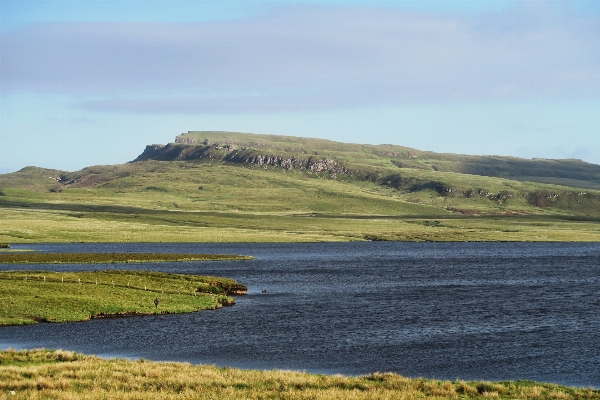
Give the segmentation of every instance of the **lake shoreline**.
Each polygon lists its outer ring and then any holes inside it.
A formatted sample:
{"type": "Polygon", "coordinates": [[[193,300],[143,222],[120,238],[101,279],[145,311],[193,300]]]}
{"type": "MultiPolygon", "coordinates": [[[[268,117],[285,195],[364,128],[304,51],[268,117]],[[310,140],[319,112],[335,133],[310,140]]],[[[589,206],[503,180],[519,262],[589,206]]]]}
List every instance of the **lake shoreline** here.
{"type": "MultiPolygon", "coordinates": [[[[34,245],[29,247],[44,252],[155,251],[177,253],[249,254],[256,260],[202,263],[198,262],[131,264],[126,268],[230,277],[251,287],[248,296],[236,297],[237,305],[214,313],[195,313],[92,320],[85,324],[44,324],[0,329],[0,342],[8,345],[18,338],[19,345],[30,347],[66,348],[87,354],[132,356],[159,361],[204,363],[248,369],[287,369],[356,376],[376,371],[393,371],[404,376],[424,376],[445,379],[483,380],[524,379],[540,382],[554,382],[577,387],[600,387],[600,378],[595,361],[600,353],[595,344],[600,340],[597,316],[598,269],[600,265],[600,244],[424,243],[371,242],[365,243],[269,244],[122,244],[34,245]],[[143,345],[126,337],[141,337],[143,345]]],[[[82,269],[90,271],[111,266],[45,265],[38,268],[67,274],[82,269]]],[[[32,267],[13,265],[5,267],[16,271],[32,267]]],[[[153,307],[150,295],[144,304],[153,307]]],[[[120,288],[126,290],[127,282],[123,281],[120,288]]]]}

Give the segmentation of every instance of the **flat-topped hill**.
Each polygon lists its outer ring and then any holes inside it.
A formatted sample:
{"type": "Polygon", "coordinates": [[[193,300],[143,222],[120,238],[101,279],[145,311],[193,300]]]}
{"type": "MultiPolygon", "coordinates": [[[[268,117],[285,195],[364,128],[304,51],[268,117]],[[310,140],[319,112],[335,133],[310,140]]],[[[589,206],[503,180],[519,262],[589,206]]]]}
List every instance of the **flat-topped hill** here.
{"type": "Polygon", "coordinates": [[[592,164],[576,159],[557,160],[539,159],[528,160],[514,157],[498,156],[475,156],[429,152],[401,146],[385,144],[381,145],[355,144],[343,143],[320,139],[273,135],[263,135],[232,132],[192,131],[175,137],[175,142],[167,145],[150,145],[135,161],[151,159],[164,161],[185,160],[198,160],[215,157],[232,162],[277,163],[287,166],[285,160],[315,160],[331,159],[341,163],[375,167],[380,166],[417,169],[427,171],[449,172],[552,183],[600,190],[600,165],[592,164]]]}
{"type": "Polygon", "coordinates": [[[92,166],[73,172],[28,167],[14,173],[0,175],[0,204],[5,218],[0,218],[0,243],[36,241],[291,241],[348,240],[600,240],[600,166],[576,160],[528,160],[511,157],[441,154],[392,145],[348,144],[319,139],[226,132],[187,132],[168,144],[149,145],[135,161],[116,165],[92,166]]]}

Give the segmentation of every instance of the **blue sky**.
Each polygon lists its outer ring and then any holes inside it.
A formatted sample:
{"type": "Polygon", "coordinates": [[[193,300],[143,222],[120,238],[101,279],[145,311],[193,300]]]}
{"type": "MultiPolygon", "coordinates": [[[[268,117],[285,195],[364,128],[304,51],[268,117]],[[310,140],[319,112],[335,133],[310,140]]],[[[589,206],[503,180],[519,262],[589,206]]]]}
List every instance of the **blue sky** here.
{"type": "Polygon", "coordinates": [[[450,153],[508,155],[529,158],[578,158],[600,165],[600,1],[538,0],[408,1],[300,1],[56,1],[0,0],[0,174],[32,165],[74,171],[90,165],[122,163],[134,159],[147,144],[172,142],[175,136],[189,130],[219,130],[315,137],[354,143],[391,143],[426,150],[450,153]]]}

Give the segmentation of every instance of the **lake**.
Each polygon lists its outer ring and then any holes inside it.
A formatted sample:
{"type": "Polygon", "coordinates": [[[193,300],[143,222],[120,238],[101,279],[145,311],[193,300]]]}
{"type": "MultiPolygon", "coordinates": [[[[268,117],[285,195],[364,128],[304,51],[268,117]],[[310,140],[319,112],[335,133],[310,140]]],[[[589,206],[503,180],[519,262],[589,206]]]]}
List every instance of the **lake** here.
{"type": "Polygon", "coordinates": [[[526,379],[575,386],[600,387],[600,243],[428,243],[360,242],[354,243],[272,244],[108,244],[16,245],[12,247],[52,252],[154,252],[239,254],[256,256],[257,260],[245,261],[88,265],[0,265],[0,269],[41,269],[64,271],[103,269],[138,269],[230,277],[250,287],[247,296],[238,296],[235,307],[189,314],[102,319],[87,322],[10,327],[0,327],[0,348],[59,348],[108,357],[124,357],[212,364],[252,369],[285,369],[332,374],[358,375],[379,371],[391,371],[407,376],[445,379],[484,380],[526,379]]]}

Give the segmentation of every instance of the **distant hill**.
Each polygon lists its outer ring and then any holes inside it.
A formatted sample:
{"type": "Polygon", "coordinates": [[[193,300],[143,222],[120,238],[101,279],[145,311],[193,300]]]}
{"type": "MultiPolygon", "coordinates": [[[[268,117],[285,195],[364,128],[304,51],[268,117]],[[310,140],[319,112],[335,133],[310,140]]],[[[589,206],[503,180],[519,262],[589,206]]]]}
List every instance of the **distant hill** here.
{"type": "Polygon", "coordinates": [[[175,142],[165,145],[150,145],[135,161],[147,160],[151,159],[165,161],[184,160],[188,161],[210,159],[234,163],[245,163],[275,166],[287,168],[324,168],[334,174],[344,173],[343,169],[378,167],[383,166],[432,171],[449,172],[548,183],[584,188],[600,190],[600,166],[575,159],[558,160],[538,159],[530,160],[512,157],[492,156],[476,156],[434,153],[395,145],[364,145],[343,143],[326,140],[284,136],[249,134],[232,132],[203,132],[191,131],[175,138],[175,142]],[[334,160],[326,165],[328,159],[334,160]]]}
{"type": "Polygon", "coordinates": [[[600,166],[577,160],[528,160],[511,157],[442,154],[393,145],[372,145],[341,143],[319,139],[226,132],[189,132],[176,137],[174,143],[149,145],[136,159],[125,164],[90,166],[74,172],[28,167],[14,173],[0,174],[0,241],[101,241],[122,240],[160,241],[271,241],[358,240],[600,240],[600,166]]]}

